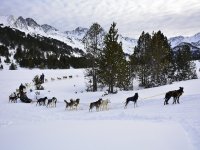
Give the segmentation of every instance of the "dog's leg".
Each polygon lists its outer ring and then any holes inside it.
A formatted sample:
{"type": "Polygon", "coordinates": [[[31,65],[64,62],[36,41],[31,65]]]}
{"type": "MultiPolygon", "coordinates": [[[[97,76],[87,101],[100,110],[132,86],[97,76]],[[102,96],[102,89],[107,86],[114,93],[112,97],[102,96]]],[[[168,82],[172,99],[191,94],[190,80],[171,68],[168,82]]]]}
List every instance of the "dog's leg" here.
{"type": "Polygon", "coordinates": [[[126,101],[124,109],[126,109],[129,102],[129,101],[126,100],[126,101]]]}
{"type": "Polygon", "coordinates": [[[56,106],[57,100],[55,100],[55,104],[54,102],[55,108],[56,106]]]}
{"type": "Polygon", "coordinates": [[[108,104],[106,104],[105,109],[108,110],[108,104]]]}
{"type": "Polygon", "coordinates": [[[179,101],[179,97],[177,97],[177,103],[180,104],[179,101]]]}
{"type": "Polygon", "coordinates": [[[173,100],[173,104],[176,104],[176,97],[174,97],[173,100]]]}

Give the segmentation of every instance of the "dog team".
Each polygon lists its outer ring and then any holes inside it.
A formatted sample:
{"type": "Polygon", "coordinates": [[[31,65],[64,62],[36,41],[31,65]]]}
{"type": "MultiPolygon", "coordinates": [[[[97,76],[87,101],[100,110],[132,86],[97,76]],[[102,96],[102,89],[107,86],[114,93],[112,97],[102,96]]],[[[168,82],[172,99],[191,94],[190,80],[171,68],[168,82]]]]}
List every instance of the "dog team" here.
{"type": "MultiPolygon", "coordinates": [[[[92,102],[89,105],[89,112],[93,112],[92,111],[95,107],[96,111],[99,111],[108,110],[108,104],[111,103],[109,99],[102,100],[104,99],[100,98],[99,100],[92,102]]],[[[179,105],[179,100],[180,96],[184,93],[183,88],[184,87],[181,87],[177,90],[170,91],[165,94],[164,103],[164,105],[167,105],[171,97],[173,97],[173,104],[174,104],[178,103],[179,105]]],[[[36,106],[40,105],[38,106],[55,107],[56,107],[57,99],[54,97],[53,97],[50,99],[49,99],[46,97],[37,99],[37,96],[36,98],[37,100],[36,105],[36,106]],[[47,100],[47,104],[46,102],[47,100]]],[[[66,110],[77,110],[78,107],[80,103],[80,99],[78,97],[76,100],[70,99],[70,101],[64,100],[65,104],[66,104],[65,109],[66,110]]],[[[135,95],[126,99],[124,109],[128,107],[126,106],[130,103],[128,102],[132,102],[134,103],[134,107],[137,107],[137,101],[139,97],[138,93],[135,93],[135,95]]],[[[9,96],[9,102],[13,102],[16,103],[18,98],[19,98],[20,93],[16,94],[16,91],[9,96]]],[[[39,93],[37,92],[34,94],[39,95],[39,93]]]]}

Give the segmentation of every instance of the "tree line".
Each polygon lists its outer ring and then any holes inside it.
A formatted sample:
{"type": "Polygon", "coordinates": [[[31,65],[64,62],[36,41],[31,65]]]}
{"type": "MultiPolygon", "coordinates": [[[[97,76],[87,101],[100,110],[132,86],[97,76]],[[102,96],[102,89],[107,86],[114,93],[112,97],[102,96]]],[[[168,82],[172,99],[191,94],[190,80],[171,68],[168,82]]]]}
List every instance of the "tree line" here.
{"type": "Polygon", "coordinates": [[[113,93],[115,92],[114,87],[119,89],[126,90],[132,89],[133,83],[132,84],[133,78],[138,78],[141,86],[147,88],[170,84],[175,81],[179,81],[191,79],[196,79],[197,77],[195,69],[195,65],[192,59],[192,54],[188,45],[181,47],[174,53],[167,38],[161,31],[155,32],[151,35],[148,33],[142,32],[134,49],[134,53],[127,58],[123,52],[122,43],[118,39],[118,30],[116,27],[116,23],[112,23],[110,28],[108,32],[104,35],[103,34],[102,28],[98,23],[94,23],[90,28],[84,37],[83,42],[87,51],[88,55],[92,61],[92,67],[86,70],[86,76],[90,79],[88,85],[88,89],[92,91],[98,91],[98,84],[100,88],[101,87],[108,86],[108,92],[113,93]]]}

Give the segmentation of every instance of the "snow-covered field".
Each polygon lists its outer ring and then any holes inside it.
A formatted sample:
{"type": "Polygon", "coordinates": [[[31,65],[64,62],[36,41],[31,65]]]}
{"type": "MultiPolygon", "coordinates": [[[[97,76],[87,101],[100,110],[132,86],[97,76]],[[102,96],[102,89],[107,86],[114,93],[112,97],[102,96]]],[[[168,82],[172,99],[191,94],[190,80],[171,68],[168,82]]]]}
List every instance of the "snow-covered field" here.
{"type": "MultiPolygon", "coordinates": [[[[120,91],[116,94],[106,95],[103,99],[107,98],[111,101],[108,111],[89,112],[89,103],[98,100],[104,92],[103,91],[95,92],[86,92],[84,73],[84,69],[54,70],[41,70],[35,69],[31,70],[22,69],[14,71],[4,70],[0,71],[0,83],[1,87],[0,98],[0,149],[5,150],[53,150],[57,149],[61,150],[68,149],[75,150],[79,149],[96,150],[109,150],[113,149],[118,150],[131,150],[135,149],[148,150],[196,150],[200,149],[200,92],[199,87],[200,83],[200,79],[179,82],[160,87],[135,91],[120,91]],[[36,106],[36,103],[27,104],[21,103],[19,99],[17,103],[8,103],[8,96],[22,83],[31,83],[34,76],[44,73],[49,82],[43,83],[45,90],[40,92],[40,97],[46,96],[51,99],[54,95],[58,100],[57,108],[48,108],[44,106],[36,106]],[[172,105],[172,99],[169,106],[164,106],[164,96],[167,91],[177,89],[184,86],[184,93],[180,98],[180,104],[172,105]],[[64,100],[69,101],[70,98],[80,98],[80,104],[77,110],[65,110],[65,105],[64,100]],[[124,102],[126,98],[135,94],[136,91],[139,95],[138,105],[135,109],[132,103],[129,104],[127,109],[124,109],[124,102]],[[72,75],[71,79],[66,79],[58,80],[57,77],[69,76],[72,75]],[[55,81],[51,81],[51,78],[55,78],[55,81]]],[[[27,90],[28,95],[31,99],[36,100],[35,90],[32,83],[27,90]],[[30,88],[35,91],[30,92],[30,88]]],[[[198,62],[197,71],[200,66],[198,62]]]]}

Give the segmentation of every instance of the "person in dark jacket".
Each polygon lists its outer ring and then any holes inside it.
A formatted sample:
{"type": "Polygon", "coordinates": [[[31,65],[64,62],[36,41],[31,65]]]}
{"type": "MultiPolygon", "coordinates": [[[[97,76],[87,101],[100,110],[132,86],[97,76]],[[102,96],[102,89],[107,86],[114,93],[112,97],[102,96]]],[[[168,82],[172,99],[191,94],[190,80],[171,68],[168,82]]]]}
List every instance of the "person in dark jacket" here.
{"type": "Polygon", "coordinates": [[[21,83],[20,87],[19,85],[19,89],[20,97],[25,93],[23,91],[26,87],[21,83]]]}
{"type": "Polygon", "coordinates": [[[42,72],[42,76],[41,74],[40,79],[41,83],[44,83],[44,74],[42,72]]]}
{"type": "Polygon", "coordinates": [[[25,93],[24,92],[22,96],[21,94],[20,100],[25,103],[31,103],[33,101],[31,99],[27,97],[26,92],[25,93]]]}

